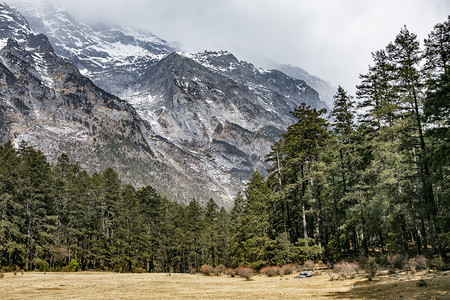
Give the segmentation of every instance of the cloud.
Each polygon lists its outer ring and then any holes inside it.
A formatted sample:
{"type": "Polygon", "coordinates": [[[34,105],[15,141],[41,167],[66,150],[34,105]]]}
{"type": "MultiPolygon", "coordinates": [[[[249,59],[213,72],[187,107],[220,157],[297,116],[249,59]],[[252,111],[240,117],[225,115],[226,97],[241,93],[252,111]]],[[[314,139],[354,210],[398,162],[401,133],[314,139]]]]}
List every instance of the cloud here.
{"type": "Polygon", "coordinates": [[[382,0],[372,1],[348,0],[172,0],[53,0],[79,18],[91,22],[95,21],[142,26],[160,37],[169,41],[179,41],[189,50],[199,51],[213,48],[221,44],[237,44],[260,53],[276,61],[300,66],[311,73],[353,92],[359,82],[358,75],[367,72],[367,66],[372,63],[370,53],[385,47],[394,38],[404,24],[423,40],[432,29],[434,24],[445,21],[450,10],[450,2],[446,0],[382,0]]]}

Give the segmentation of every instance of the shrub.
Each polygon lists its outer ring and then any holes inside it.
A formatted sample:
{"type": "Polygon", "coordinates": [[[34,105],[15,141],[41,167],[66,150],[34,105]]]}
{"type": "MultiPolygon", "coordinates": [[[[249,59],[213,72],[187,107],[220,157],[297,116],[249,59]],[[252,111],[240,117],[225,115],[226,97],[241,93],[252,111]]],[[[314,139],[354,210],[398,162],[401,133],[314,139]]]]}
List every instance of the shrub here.
{"type": "Polygon", "coordinates": [[[280,274],[280,268],[276,266],[266,266],[262,268],[261,267],[260,273],[267,276],[268,277],[272,277],[279,276],[280,274]]]}
{"type": "Polygon", "coordinates": [[[0,278],[3,278],[4,277],[4,273],[0,272],[0,278]]]}
{"type": "Polygon", "coordinates": [[[254,274],[254,270],[252,269],[253,268],[240,266],[235,269],[237,275],[248,280],[252,279],[251,278],[254,274]]]}
{"type": "Polygon", "coordinates": [[[387,261],[391,268],[400,269],[402,268],[406,259],[406,257],[400,254],[395,254],[391,255],[388,255],[387,260],[387,261]]]}
{"type": "Polygon", "coordinates": [[[378,268],[375,258],[371,257],[370,256],[365,265],[365,269],[367,273],[368,280],[371,281],[375,276],[377,272],[378,268]]]}
{"type": "Polygon", "coordinates": [[[313,271],[315,266],[315,265],[314,261],[310,260],[306,260],[308,261],[305,261],[303,265],[303,269],[306,270],[313,271]]]}
{"type": "Polygon", "coordinates": [[[429,267],[433,269],[441,271],[446,269],[446,266],[444,261],[442,257],[436,257],[430,260],[429,261],[429,267]]]}
{"type": "Polygon", "coordinates": [[[222,264],[218,265],[215,269],[215,273],[219,275],[220,274],[226,273],[224,272],[227,270],[225,266],[222,264]]]}
{"type": "MultiPolygon", "coordinates": [[[[38,258],[33,261],[37,270],[42,271],[49,271],[49,266],[48,262],[42,259],[38,258]]],[[[17,270],[14,272],[17,272],[18,268],[17,270]]]]}
{"type": "Polygon", "coordinates": [[[428,268],[427,264],[427,260],[425,256],[421,255],[417,256],[408,260],[407,266],[411,272],[415,273],[418,270],[423,270],[428,268]]]}
{"type": "Polygon", "coordinates": [[[280,269],[280,275],[282,276],[286,275],[290,275],[296,272],[298,267],[292,264],[286,264],[288,265],[283,265],[280,269]]]}
{"type": "Polygon", "coordinates": [[[163,272],[163,268],[161,266],[157,265],[155,265],[153,269],[154,271],[154,272],[158,273],[162,273],[163,272]]]}
{"type": "Polygon", "coordinates": [[[341,262],[336,264],[335,264],[333,268],[334,269],[334,273],[338,274],[341,278],[346,279],[351,279],[355,278],[355,277],[359,268],[358,264],[344,261],[341,262]]]}
{"type": "Polygon", "coordinates": [[[236,275],[236,270],[231,268],[228,268],[225,272],[225,274],[230,276],[231,277],[235,277],[236,275]]]}
{"type": "Polygon", "coordinates": [[[314,239],[310,238],[306,238],[308,239],[299,239],[296,244],[297,245],[296,250],[296,256],[301,260],[311,260],[318,259],[319,257],[322,253],[323,252],[323,248],[318,246],[319,245],[314,244],[314,239]]]}
{"type": "Polygon", "coordinates": [[[76,272],[80,270],[80,266],[79,265],[75,259],[72,259],[70,263],[67,266],[67,270],[70,272],[76,272]]]}
{"type": "Polygon", "coordinates": [[[214,271],[214,268],[212,266],[206,265],[202,265],[200,269],[200,273],[204,275],[209,276],[213,275],[214,271]]]}
{"type": "Polygon", "coordinates": [[[342,277],[338,274],[334,273],[328,273],[329,277],[330,277],[330,281],[334,281],[342,279],[340,278],[342,277]]]}
{"type": "Polygon", "coordinates": [[[132,267],[132,272],[135,273],[145,273],[147,272],[146,269],[145,269],[141,267],[134,267],[133,269],[132,267]]]}

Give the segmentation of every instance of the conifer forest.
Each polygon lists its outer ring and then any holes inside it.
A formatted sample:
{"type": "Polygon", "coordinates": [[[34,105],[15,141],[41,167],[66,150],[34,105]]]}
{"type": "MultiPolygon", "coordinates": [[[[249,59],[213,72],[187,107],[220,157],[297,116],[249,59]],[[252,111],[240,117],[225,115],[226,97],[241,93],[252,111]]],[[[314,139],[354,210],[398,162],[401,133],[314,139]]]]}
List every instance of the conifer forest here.
{"type": "Polygon", "coordinates": [[[100,173],[89,174],[62,152],[56,164],[50,164],[43,153],[23,143],[16,149],[10,142],[0,146],[0,267],[17,266],[26,270],[63,270],[74,264],[83,270],[111,270],[121,272],[190,272],[204,265],[233,267],[248,266],[258,269],[267,265],[280,265],[311,260],[329,263],[360,257],[374,257],[380,261],[393,254],[447,258],[450,243],[450,19],[436,26],[423,42],[405,26],[385,48],[372,53],[373,62],[361,76],[356,95],[352,96],[342,87],[337,88],[332,111],[318,110],[302,105],[292,112],[296,120],[272,147],[266,158],[269,167],[266,174],[255,173],[234,199],[234,206],[229,210],[217,206],[212,199],[204,205],[194,198],[185,206],[163,196],[150,186],[138,189],[122,183],[114,169],[107,169],[100,173]]]}

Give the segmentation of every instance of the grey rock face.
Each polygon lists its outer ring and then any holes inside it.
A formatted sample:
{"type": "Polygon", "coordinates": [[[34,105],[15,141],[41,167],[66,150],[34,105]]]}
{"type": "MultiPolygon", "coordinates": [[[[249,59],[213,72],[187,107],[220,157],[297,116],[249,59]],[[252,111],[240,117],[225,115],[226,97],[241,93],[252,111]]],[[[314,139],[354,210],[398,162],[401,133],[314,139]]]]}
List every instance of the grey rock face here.
{"type": "MultiPolygon", "coordinates": [[[[138,186],[151,183],[163,193],[173,198],[183,198],[189,195],[199,195],[198,191],[190,187],[185,175],[171,166],[161,162],[152,148],[149,125],[140,119],[135,110],[131,105],[94,85],[91,80],[85,77],[69,62],[53,52],[45,36],[34,34],[25,22],[19,23],[13,20],[18,13],[0,1],[1,9],[0,26],[3,30],[0,36],[1,45],[0,52],[0,144],[11,140],[17,146],[23,141],[46,154],[50,161],[55,161],[60,154],[66,153],[73,159],[80,162],[83,167],[92,172],[112,167],[118,171],[123,181],[138,186]],[[155,180],[156,175],[164,173],[165,180],[155,180]],[[173,190],[173,182],[177,182],[177,190],[173,190]]],[[[166,146],[163,140],[160,145],[166,146]]]]}
{"type": "MultiPolygon", "coordinates": [[[[28,73],[32,74],[52,93],[59,95],[60,90],[71,89],[70,80],[67,87],[57,83],[58,74],[52,70],[61,68],[62,62],[45,58],[50,55],[57,56],[52,49],[79,69],[64,73],[66,77],[93,83],[106,91],[127,101],[134,109],[128,108],[133,116],[133,133],[126,126],[118,128],[112,121],[110,130],[132,134],[139,150],[129,151],[125,158],[117,158],[118,151],[109,152],[110,160],[120,162],[118,171],[125,177],[133,177],[134,182],[160,187],[170,195],[188,200],[194,197],[204,201],[211,197],[221,204],[229,207],[233,197],[255,170],[265,172],[264,157],[282,132],[294,121],[289,112],[303,102],[320,109],[327,106],[320,99],[318,93],[303,81],[289,76],[279,71],[265,71],[238,59],[227,51],[207,51],[200,53],[177,53],[167,42],[145,31],[82,24],[60,9],[31,3],[20,7],[35,31],[48,35],[49,44],[44,35],[36,35],[28,28],[17,26],[16,33],[23,29],[28,35],[23,37],[33,51],[23,56],[37,57],[28,73]],[[150,178],[142,171],[135,173],[135,165],[141,164],[140,157],[144,157],[145,164],[151,164],[150,178]],[[128,159],[135,160],[127,168],[128,159]]],[[[76,116],[77,120],[90,120],[89,112],[100,110],[96,103],[86,102],[86,97],[80,89],[66,101],[87,114],[76,116]],[[80,97],[82,105],[77,101],[73,104],[73,97],[80,97]]],[[[20,73],[11,72],[11,65],[5,65],[4,80],[11,80],[20,73]]],[[[113,110],[107,116],[119,120],[122,116],[121,111],[113,110]]],[[[99,137],[86,130],[86,140],[99,137]]],[[[73,111],[64,111],[64,119],[72,118],[73,111]]],[[[25,104],[23,111],[32,114],[34,109],[25,104]]],[[[27,24],[26,20],[17,15],[20,24],[27,24]]],[[[115,97],[114,103],[125,104],[115,97]]],[[[96,129],[106,122],[97,122],[96,129]]],[[[51,111],[50,107],[44,107],[43,111],[51,111]]],[[[25,136],[18,134],[16,140],[25,136]]],[[[18,34],[9,34],[17,39],[18,34]]]]}

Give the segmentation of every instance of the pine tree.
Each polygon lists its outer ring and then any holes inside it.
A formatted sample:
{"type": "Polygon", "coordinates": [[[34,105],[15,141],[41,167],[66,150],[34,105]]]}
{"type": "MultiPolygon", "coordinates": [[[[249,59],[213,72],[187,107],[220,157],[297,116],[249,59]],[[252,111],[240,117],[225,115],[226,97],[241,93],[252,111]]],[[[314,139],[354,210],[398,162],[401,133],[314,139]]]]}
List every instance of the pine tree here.
{"type": "Polygon", "coordinates": [[[445,248],[450,248],[450,219],[448,209],[450,205],[450,184],[449,180],[450,160],[450,135],[449,131],[450,123],[450,66],[449,62],[450,52],[450,15],[445,23],[441,23],[436,25],[425,41],[425,50],[424,57],[426,61],[424,68],[424,72],[426,76],[426,95],[424,103],[424,112],[427,121],[433,125],[428,127],[426,134],[429,142],[429,147],[427,153],[427,158],[430,164],[431,180],[434,187],[434,194],[436,198],[437,220],[437,231],[439,235],[439,239],[441,255],[445,255],[445,248]]]}

